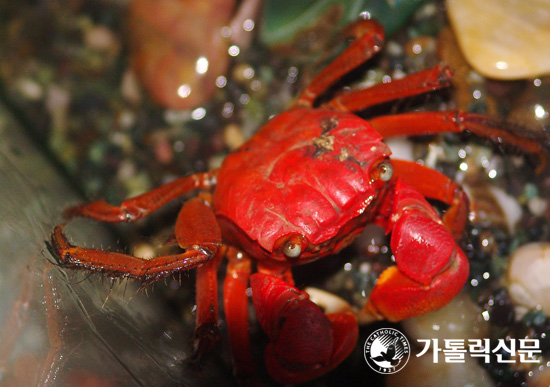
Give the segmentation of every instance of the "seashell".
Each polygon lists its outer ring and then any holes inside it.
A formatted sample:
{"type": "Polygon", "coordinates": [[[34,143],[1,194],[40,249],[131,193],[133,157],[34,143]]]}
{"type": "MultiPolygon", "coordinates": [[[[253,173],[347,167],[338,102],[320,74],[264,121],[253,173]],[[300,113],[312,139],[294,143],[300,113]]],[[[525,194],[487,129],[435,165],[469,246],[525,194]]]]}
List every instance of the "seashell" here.
{"type": "Polygon", "coordinates": [[[479,72],[485,76],[500,79],[517,79],[533,77],[550,73],[550,1],[546,0],[447,0],[448,15],[460,47],[469,63],[479,72]]]}
{"type": "Polygon", "coordinates": [[[210,97],[216,89],[215,79],[225,73],[229,64],[228,44],[221,34],[222,27],[227,25],[234,10],[235,0],[200,1],[188,0],[133,0],[130,5],[129,24],[132,65],[141,83],[155,101],[165,107],[176,109],[192,108],[198,106],[210,97]]]}
{"type": "Polygon", "coordinates": [[[516,310],[521,314],[525,312],[529,309],[541,309],[546,315],[550,315],[550,283],[548,279],[550,276],[550,243],[546,242],[542,243],[531,243],[522,246],[515,250],[510,259],[507,275],[508,281],[508,288],[511,300],[517,306],[516,310]]]}
{"type": "Polygon", "coordinates": [[[470,205],[471,209],[471,221],[476,224],[482,225],[488,227],[501,227],[514,234],[516,229],[516,225],[520,219],[522,214],[522,209],[517,200],[502,189],[496,186],[484,184],[464,184],[463,187],[471,201],[470,205]]]}

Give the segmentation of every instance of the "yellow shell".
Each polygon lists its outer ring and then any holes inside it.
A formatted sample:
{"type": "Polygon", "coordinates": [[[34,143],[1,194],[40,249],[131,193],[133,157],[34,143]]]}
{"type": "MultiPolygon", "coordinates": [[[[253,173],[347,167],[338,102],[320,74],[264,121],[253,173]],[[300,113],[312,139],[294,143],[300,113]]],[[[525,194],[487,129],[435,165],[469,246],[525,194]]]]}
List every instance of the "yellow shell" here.
{"type": "Polygon", "coordinates": [[[481,74],[488,77],[500,79],[517,79],[535,77],[550,73],[550,0],[447,0],[448,15],[462,51],[468,62],[481,74]]]}

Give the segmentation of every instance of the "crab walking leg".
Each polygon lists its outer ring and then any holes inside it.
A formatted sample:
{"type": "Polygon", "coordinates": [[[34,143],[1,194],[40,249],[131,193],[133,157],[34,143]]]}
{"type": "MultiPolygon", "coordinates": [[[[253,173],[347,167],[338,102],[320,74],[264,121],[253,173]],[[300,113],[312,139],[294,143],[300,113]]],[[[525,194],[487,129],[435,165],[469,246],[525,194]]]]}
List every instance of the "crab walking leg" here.
{"type": "Polygon", "coordinates": [[[63,216],[70,219],[74,217],[81,216],[92,218],[104,222],[133,222],[153,212],[171,200],[195,189],[210,189],[216,184],[217,171],[208,171],[210,172],[199,173],[178,179],[174,181],[161,186],[153,190],[125,201],[119,206],[114,206],[102,201],[71,207],[65,210],[63,216]]]}
{"type": "Polygon", "coordinates": [[[227,248],[222,242],[221,231],[210,205],[210,194],[202,194],[198,197],[193,198],[186,202],[178,215],[175,227],[175,238],[179,246],[185,249],[196,249],[201,248],[207,251],[213,251],[214,258],[197,267],[196,276],[196,316],[194,350],[194,360],[200,360],[203,355],[213,349],[220,336],[218,326],[218,300],[217,273],[220,262],[226,252],[227,248]]]}
{"type": "Polygon", "coordinates": [[[293,108],[308,107],[312,106],[318,96],[341,77],[368,60],[375,54],[381,50],[384,38],[384,31],[382,26],[373,20],[362,20],[352,25],[344,31],[345,35],[353,37],[356,39],[344,52],[335,59],[319,73],[305,90],[301,93],[293,107],[293,108]]]}
{"type": "Polygon", "coordinates": [[[181,247],[188,249],[185,253],[157,257],[149,259],[144,259],[125,254],[75,246],[69,243],[63,232],[64,223],[55,227],[51,240],[52,253],[61,260],[61,265],[72,268],[84,268],[90,271],[104,273],[112,277],[135,278],[145,285],[166,277],[176,272],[192,269],[209,261],[216,253],[221,242],[221,233],[215,223],[215,218],[210,208],[198,199],[192,199],[185,203],[180,212],[176,224],[176,238],[181,247]],[[192,220],[195,231],[203,239],[194,241],[193,245],[187,245],[182,241],[189,241],[184,235],[186,229],[187,219],[192,220]]]}
{"type": "Polygon", "coordinates": [[[523,151],[537,156],[540,162],[537,168],[537,173],[541,173],[547,166],[547,160],[544,143],[528,132],[519,130],[508,123],[497,119],[478,114],[459,111],[444,111],[440,112],[416,112],[376,117],[368,121],[380,133],[385,137],[422,135],[449,132],[458,132],[469,131],[480,137],[489,139],[496,144],[505,144],[518,148],[523,151]]]}
{"type": "Polygon", "coordinates": [[[380,83],[367,88],[357,90],[344,94],[339,95],[322,106],[340,112],[355,112],[378,104],[433,91],[449,86],[452,75],[450,68],[446,66],[437,66],[431,69],[409,75],[404,78],[392,81],[388,83],[380,83]]]}
{"type": "Polygon", "coordinates": [[[378,223],[386,228],[386,232],[392,232],[390,246],[395,257],[396,265],[388,268],[380,275],[367,303],[361,313],[392,321],[397,321],[439,309],[452,300],[462,288],[468,278],[469,264],[465,255],[435,212],[422,195],[402,179],[398,177],[395,182],[394,194],[389,196],[382,204],[382,210],[391,208],[391,215],[385,220],[377,218],[378,223]]]}
{"type": "Polygon", "coordinates": [[[194,359],[199,362],[203,355],[210,352],[215,346],[220,337],[218,326],[218,297],[217,272],[221,259],[224,255],[225,251],[225,246],[218,250],[215,257],[197,268],[196,275],[196,318],[194,340],[194,359]]]}
{"type": "Polygon", "coordinates": [[[284,384],[302,383],[313,379],[335,368],[353,351],[358,338],[358,330],[357,319],[353,313],[337,313],[325,315],[321,309],[309,299],[308,294],[271,275],[257,272],[250,277],[254,305],[259,322],[270,341],[264,352],[264,357],[269,374],[277,381],[284,384]]]}
{"type": "Polygon", "coordinates": [[[247,293],[248,283],[251,271],[251,260],[241,252],[231,247],[227,253],[228,262],[224,284],[224,303],[225,317],[234,366],[234,370],[238,378],[246,384],[247,380],[251,381],[256,373],[256,369],[251,347],[250,338],[248,308],[248,297],[247,293]]]}
{"type": "Polygon", "coordinates": [[[204,248],[206,247],[215,251],[222,243],[222,238],[221,231],[213,211],[210,205],[210,197],[201,197],[192,198],[185,203],[180,211],[176,220],[175,229],[175,237],[179,246],[184,249],[193,249],[197,246],[204,248]]]}
{"type": "Polygon", "coordinates": [[[150,259],[144,259],[125,254],[75,246],[70,244],[63,232],[64,223],[55,227],[51,240],[52,253],[59,259],[62,266],[70,268],[83,269],[106,274],[111,277],[133,278],[145,284],[151,283],[180,271],[192,269],[210,260],[214,256],[213,252],[199,247],[195,250],[191,250],[181,254],[157,257],[150,259]]]}
{"type": "Polygon", "coordinates": [[[468,220],[469,204],[468,198],[461,186],[442,173],[414,162],[396,159],[392,159],[392,164],[394,175],[401,178],[416,189],[425,197],[432,199],[438,200],[450,206],[445,213],[443,217],[443,222],[452,233],[455,240],[459,240],[463,236],[463,232],[468,220]]]}

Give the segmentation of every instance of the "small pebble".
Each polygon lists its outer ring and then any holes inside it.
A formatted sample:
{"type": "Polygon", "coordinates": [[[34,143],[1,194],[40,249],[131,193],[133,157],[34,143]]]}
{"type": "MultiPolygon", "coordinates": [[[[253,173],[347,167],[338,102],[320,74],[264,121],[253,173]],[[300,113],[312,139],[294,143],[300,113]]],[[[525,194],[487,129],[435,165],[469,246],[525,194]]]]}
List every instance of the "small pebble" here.
{"type": "Polygon", "coordinates": [[[524,245],[515,250],[510,259],[507,275],[508,283],[508,290],[512,301],[516,306],[516,311],[520,316],[530,309],[540,309],[549,316],[550,314],[550,243],[546,242],[540,242],[524,245]]]}
{"type": "Polygon", "coordinates": [[[169,138],[165,135],[160,132],[152,137],[154,137],[154,149],[155,159],[162,164],[167,165],[171,164],[174,158],[174,150],[169,138]]]}
{"type": "Polygon", "coordinates": [[[543,216],[545,213],[548,207],[548,201],[539,197],[534,197],[527,202],[529,210],[533,215],[538,216],[543,216]]]}
{"type": "Polygon", "coordinates": [[[85,33],[84,39],[86,45],[91,48],[95,50],[107,52],[114,52],[118,51],[118,46],[119,46],[117,38],[111,30],[105,26],[99,25],[89,28],[85,33]]]}
{"type": "Polygon", "coordinates": [[[333,294],[321,289],[310,287],[308,287],[303,290],[309,294],[310,300],[322,308],[325,313],[337,313],[352,312],[352,308],[350,304],[341,298],[333,294]]]}
{"type": "Polygon", "coordinates": [[[16,82],[16,86],[18,90],[23,96],[29,100],[34,101],[40,100],[44,96],[44,91],[41,85],[35,81],[29,78],[22,78],[16,82]]]}
{"type": "Polygon", "coordinates": [[[230,124],[225,127],[223,136],[224,142],[231,151],[237,148],[245,142],[245,139],[242,132],[241,128],[237,125],[233,124],[230,124]]]}
{"type": "Polygon", "coordinates": [[[125,181],[129,179],[136,174],[137,169],[135,164],[132,160],[128,159],[123,159],[120,163],[117,173],[117,178],[121,181],[125,181]]]}
{"type": "Polygon", "coordinates": [[[143,242],[136,244],[133,251],[133,255],[139,258],[148,259],[155,257],[155,253],[156,253],[154,248],[151,244],[143,242]]]}
{"type": "Polygon", "coordinates": [[[127,197],[131,197],[139,195],[151,189],[152,185],[150,180],[146,173],[137,173],[129,178],[125,181],[123,183],[127,191],[127,197]]]}
{"type": "Polygon", "coordinates": [[[131,103],[137,104],[141,101],[142,95],[141,88],[137,79],[133,71],[128,70],[123,74],[120,86],[121,95],[122,95],[124,99],[131,103]]]}

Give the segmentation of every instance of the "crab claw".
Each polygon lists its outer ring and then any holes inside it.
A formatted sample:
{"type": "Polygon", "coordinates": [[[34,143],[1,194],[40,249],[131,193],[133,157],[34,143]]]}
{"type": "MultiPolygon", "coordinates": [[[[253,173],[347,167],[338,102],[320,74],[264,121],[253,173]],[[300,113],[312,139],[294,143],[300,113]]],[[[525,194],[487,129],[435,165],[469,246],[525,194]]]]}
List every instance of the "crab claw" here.
{"type": "Polygon", "coordinates": [[[450,266],[433,279],[429,285],[422,285],[407,276],[395,266],[391,266],[381,274],[366,306],[373,313],[384,319],[394,322],[430,312],[441,308],[447,304],[459,293],[468,277],[468,262],[463,252],[458,250],[455,258],[450,266]]]}
{"type": "Polygon", "coordinates": [[[319,307],[310,300],[308,294],[273,276],[260,273],[255,273],[250,279],[253,295],[253,301],[260,324],[268,336],[270,341],[265,350],[265,360],[268,371],[273,378],[282,384],[307,382],[331,370],[341,363],[354,349],[358,336],[357,318],[352,313],[337,313],[325,315],[319,307]]]}
{"type": "Polygon", "coordinates": [[[386,227],[392,233],[390,246],[395,257],[396,265],[388,268],[379,277],[366,306],[367,310],[378,318],[393,321],[398,321],[439,309],[452,300],[460,291],[468,278],[469,270],[469,261],[433,209],[421,194],[402,180],[398,179],[396,184],[391,221],[386,227]]]}

